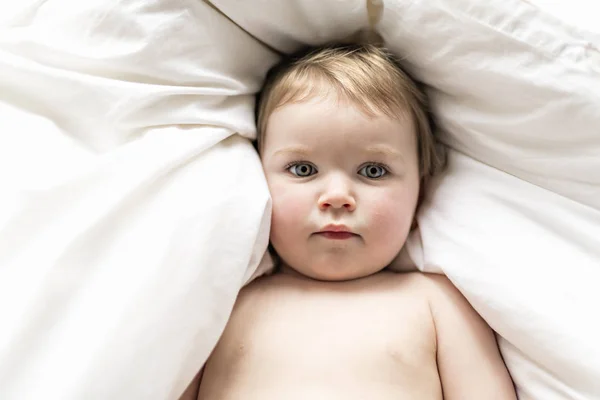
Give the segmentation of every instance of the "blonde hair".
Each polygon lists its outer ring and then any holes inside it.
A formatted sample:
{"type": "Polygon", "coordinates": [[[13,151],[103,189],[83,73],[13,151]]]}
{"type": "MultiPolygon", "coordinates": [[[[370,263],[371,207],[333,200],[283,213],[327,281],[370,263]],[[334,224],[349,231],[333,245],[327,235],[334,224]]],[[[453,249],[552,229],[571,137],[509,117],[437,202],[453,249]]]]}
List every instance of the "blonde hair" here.
{"type": "Polygon", "coordinates": [[[257,103],[257,147],[261,153],[269,116],[277,108],[293,102],[299,102],[322,93],[323,88],[334,89],[337,95],[350,101],[368,115],[374,116],[382,113],[388,117],[397,119],[407,114],[411,117],[416,129],[421,177],[425,178],[433,175],[443,167],[444,156],[433,135],[427,100],[425,94],[419,87],[400,67],[397,60],[392,54],[380,47],[368,44],[328,46],[306,50],[295,54],[284,60],[269,71],[262,91],[259,95],[257,103]]]}

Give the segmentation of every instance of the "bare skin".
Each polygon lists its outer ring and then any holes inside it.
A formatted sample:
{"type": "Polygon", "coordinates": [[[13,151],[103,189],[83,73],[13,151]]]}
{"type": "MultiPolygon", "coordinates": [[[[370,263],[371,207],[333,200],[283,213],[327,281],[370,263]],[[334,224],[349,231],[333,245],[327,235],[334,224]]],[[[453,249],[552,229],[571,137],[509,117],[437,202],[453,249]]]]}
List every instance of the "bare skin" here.
{"type": "Polygon", "coordinates": [[[230,399],[325,399],[329,400],[340,399],[447,399],[475,400],[516,399],[512,382],[498,350],[493,332],[445,277],[418,273],[402,274],[381,272],[365,278],[343,282],[321,282],[297,275],[281,273],[260,279],[242,290],[224,334],[204,368],[203,374],[199,374],[181,399],[221,400],[230,399]]]}

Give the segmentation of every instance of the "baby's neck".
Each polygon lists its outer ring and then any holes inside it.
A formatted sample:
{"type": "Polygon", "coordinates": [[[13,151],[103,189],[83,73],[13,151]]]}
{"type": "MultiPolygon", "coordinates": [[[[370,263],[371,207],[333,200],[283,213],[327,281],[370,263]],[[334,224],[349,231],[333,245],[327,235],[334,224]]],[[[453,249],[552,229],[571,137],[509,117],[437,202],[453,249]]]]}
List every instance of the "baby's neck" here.
{"type": "Polygon", "coordinates": [[[344,282],[361,280],[377,274],[378,272],[372,275],[364,276],[348,280],[342,280],[338,281],[334,280],[333,281],[323,280],[316,279],[301,273],[285,263],[281,261],[277,266],[274,273],[286,275],[292,277],[304,280],[312,281],[325,282],[334,282],[332,283],[339,282],[344,282]]]}
{"type": "Polygon", "coordinates": [[[300,273],[288,265],[283,262],[281,262],[277,269],[277,273],[279,273],[299,278],[307,279],[311,279],[311,278],[300,273]]]}

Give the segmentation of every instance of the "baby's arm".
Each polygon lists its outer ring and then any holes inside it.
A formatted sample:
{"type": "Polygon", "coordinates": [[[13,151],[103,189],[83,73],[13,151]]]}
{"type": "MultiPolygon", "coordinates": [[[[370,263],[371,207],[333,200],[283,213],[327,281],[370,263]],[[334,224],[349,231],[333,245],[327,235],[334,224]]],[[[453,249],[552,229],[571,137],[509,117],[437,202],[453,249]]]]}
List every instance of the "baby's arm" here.
{"type": "Polygon", "coordinates": [[[203,367],[197,374],[181,396],[180,396],[179,400],[197,400],[198,396],[199,388],[203,371],[203,367]]]}
{"type": "Polygon", "coordinates": [[[433,284],[430,304],[435,325],[437,342],[437,357],[438,367],[445,400],[459,399],[463,400],[472,399],[500,400],[501,399],[517,399],[512,381],[504,363],[498,348],[494,333],[460,293],[445,277],[431,275],[429,281],[433,284]]]}

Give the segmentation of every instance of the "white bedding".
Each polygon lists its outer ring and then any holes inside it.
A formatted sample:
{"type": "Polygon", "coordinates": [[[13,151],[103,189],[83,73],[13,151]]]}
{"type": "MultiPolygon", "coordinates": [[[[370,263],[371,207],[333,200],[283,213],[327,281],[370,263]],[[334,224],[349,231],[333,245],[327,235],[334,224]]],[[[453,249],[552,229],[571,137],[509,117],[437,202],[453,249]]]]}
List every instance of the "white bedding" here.
{"type": "Polygon", "coordinates": [[[270,199],[257,156],[247,138],[254,134],[252,103],[264,72],[276,56],[203,2],[141,1],[56,1],[1,3],[0,55],[0,327],[0,399],[176,399],[219,337],[239,288],[254,271],[267,245],[270,199]]]}
{"type": "MultiPolygon", "coordinates": [[[[0,343],[0,399],[176,399],[208,355],[223,328],[239,288],[255,275],[267,245],[270,202],[258,159],[248,139],[254,138],[253,97],[278,51],[345,38],[370,25],[365,0],[332,1],[296,0],[287,2],[214,0],[212,5],[199,0],[29,1],[0,4],[0,343]]],[[[522,399],[600,399],[600,327],[595,316],[600,297],[600,133],[600,31],[584,0],[570,1],[567,8],[549,0],[524,1],[520,0],[385,0],[375,26],[391,49],[403,57],[406,67],[429,86],[443,141],[450,147],[449,170],[431,185],[415,231],[398,266],[446,273],[499,334],[501,348],[522,399]]]]}

